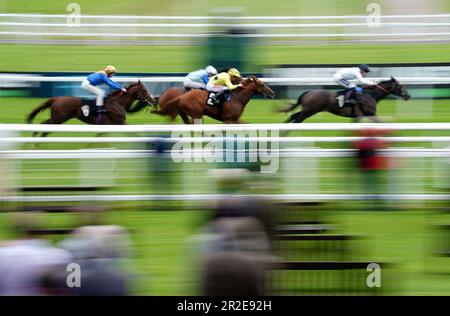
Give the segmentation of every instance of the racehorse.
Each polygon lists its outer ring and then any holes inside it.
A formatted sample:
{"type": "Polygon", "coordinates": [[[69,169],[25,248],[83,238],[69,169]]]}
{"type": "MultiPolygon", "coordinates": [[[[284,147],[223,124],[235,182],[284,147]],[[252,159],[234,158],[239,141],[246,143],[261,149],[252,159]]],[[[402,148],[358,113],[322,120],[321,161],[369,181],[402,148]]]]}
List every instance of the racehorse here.
{"type": "MultiPolygon", "coordinates": [[[[224,102],[221,106],[210,106],[206,104],[208,96],[208,92],[203,90],[194,89],[171,100],[163,107],[156,111],[151,112],[162,115],[168,115],[174,120],[178,114],[183,114],[191,117],[194,119],[200,119],[205,115],[226,123],[238,123],[246,105],[254,94],[261,94],[267,97],[273,98],[276,94],[270,88],[255,76],[250,76],[240,82],[244,85],[232,91],[229,99],[224,102]]],[[[189,123],[185,119],[185,123],[189,123]]]]}
{"type": "MultiPolygon", "coordinates": [[[[158,99],[158,104],[159,108],[160,109],[151,111],[151,113],[159,114],[164,115],[165,111],[166,112],[165,108],[169,101],[170,101],[188,92],[184,88],[172,87],[171,87],[162,93],[158,99]]],[[[183,120],[185,124],[189,124],[191,121],[188,115],[183,112],[178,113],[183,120]]],[[[176,118],[171,118],[174,119],[176,118]]]]}
{"type": "MultiPolygon", "coordinates": [[[[119,90],[115,91],[108,96],[105,103],[106,113],[101,113],[92,115],[84,116],[81,108],[85,103],[82,98],[69,96],[53,97],[49,99],[30,113],[27,118],[27,122],[31,123],[38,113],[48,108],[51,109],[50,119],[46,120],[40,124],[61,124],[72,118],[76,118],[85,123],[90,124],[121,125],[125,124],[126,118],[126,113],[131,113],[136,112],[148,105],[153,105],[157,102],[149,93],[141,81],[130,85],[126,88],[127,92],[119,90]],[[132,103],[137,100],[141,101],[136,106],[132,108],[132,103]]],[[[37,136],[40,132],[35,132],[32,136],[37,136]]],[[[42,133],[41,136],[45,136],[49,133],[42,133]]]]}
{"type": "MultiPolygon", "coordinates": [[[[165,108],[168,102],[173,99],[182,95],[188,92],[186,89],[182,88],[175,87],[171,87],[165,91],[159,96],[158,101],[159,110],[153,110],[152,113],[163,115],[165,115],[166,111],[165,108]]],[[[178,113],[183,120],[185,124],[189,124],[193,122],[187,114],[181,111],[178,113]]],[[[232,75],[231,80],[233,84],[239,84],[243,79],[239,77],[233,76],[232,75]]],[[[226,72],[228,69],[224,69],[219,72],[226,72]]],[[[172,118],[173,121],[176,118],[172,118]]]]}
{"type": "Polygon", "coordinates": [[[337,93],[333,93],[326,90],[313,90],[307,91],[300,95],[297,102],[284,109],[278,110],[281,112],[288,112],[296,108],[301,104],[302,110],[291,115],[285,122],[301,123],[310,116],[323,111],[327,111],[336,115],[346,117],[355,118],[359,121],[366,117],[375,122],[380,122],[376,115],[376,104],[387,96],[391,94],[401,97],[405,100],[410,100],[409,92],[392,76],[390,80],[380,82],[376,85],[365,88],[363,94],[358,99],[357,103],[350,106],[345,105],[341,107],[338,106],[337,93]]]}

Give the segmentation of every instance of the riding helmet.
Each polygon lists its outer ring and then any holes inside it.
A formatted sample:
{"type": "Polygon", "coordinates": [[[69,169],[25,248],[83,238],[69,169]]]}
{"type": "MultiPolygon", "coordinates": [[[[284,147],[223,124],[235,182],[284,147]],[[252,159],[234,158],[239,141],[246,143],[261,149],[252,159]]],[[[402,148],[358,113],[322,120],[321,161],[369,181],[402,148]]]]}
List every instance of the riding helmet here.
{"type": "Polygon", "coordinates": [[[217,73],[216,67],[215,69],[214,67],[210,65],[205,68],[205,69],[208,74],[212,75],[216,75],[217,73]]]}
{"type": "Polygon", "coordinates": [[[108,74],[115,73],[117,72],[116,68],[114,66],[110,65],[106,67],[105,67],[104,71],[108,74]]]}
{"type": "Polygon", "coordinates": [[[231,68],[228,70],[228,74],[232,76],[241,77],[241,76],[240,72],[236,69],[235,68],[231,68]]]}
{"type": "Polygon", "coordinates": [[[368,72],[366,73],[370,72],[369,66],[365,64],[362,64],[358,66],[359,69],[364,72],[368,72]]]}

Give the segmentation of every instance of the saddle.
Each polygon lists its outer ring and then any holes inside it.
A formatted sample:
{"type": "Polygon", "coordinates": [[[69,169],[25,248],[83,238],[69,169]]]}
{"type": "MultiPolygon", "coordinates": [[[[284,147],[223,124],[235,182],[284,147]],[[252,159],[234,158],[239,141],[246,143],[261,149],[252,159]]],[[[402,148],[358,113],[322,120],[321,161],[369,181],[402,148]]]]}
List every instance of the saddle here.
{"type": "Polygon", "coordinates": [[[206,101],[206,104],[210,106],[214,106],[217,107],[223,105],[225,102],[230,100],[231,99],[231,95],[230,91],[226,91],[214,92],[208,91],[208,97],[206,101]]]}
{"type": "Polygon", "coordinates": [[[346,90],[341,90],[337,92],[336,93],[336,102],[339,107],[346,106],[354,106],[358,101],[357,97],[355,93],[352,93],[349,98],[346,98],[346,95],[349,90],[350,89],[344,89],[346,90]]]}
{"type": "MultiPolygon", "coordinates": [[[[81,110],[84,117],[89,117],[89,115],[96,113],[97,113],[98,108],[96,104],[96,99],[81,98],[81,110]]],[[[105,97],[105,102],[103,103],[106,103],[106,99],[105,97]]]]}

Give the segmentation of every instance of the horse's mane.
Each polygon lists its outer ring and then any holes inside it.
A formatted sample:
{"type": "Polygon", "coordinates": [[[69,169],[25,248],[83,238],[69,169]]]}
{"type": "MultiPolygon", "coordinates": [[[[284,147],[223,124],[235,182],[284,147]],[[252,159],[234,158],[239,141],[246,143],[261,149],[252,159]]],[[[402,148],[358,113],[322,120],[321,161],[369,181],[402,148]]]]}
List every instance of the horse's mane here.
{"type": "MultiPolygon", "coordinates": [[[[109,96],[114,98],[115,97],[116,97],[122,94],[122,91],[120,90],[116,90],[111,93],[110,94],[109,96]]],[[[139,84],[139,82],[135,83],[133,83],[126,87],[127,90],[139,84]]]]}
{"type": "MultiPolygon", "coordinates": [[[[395,83],[397,81],[390,79],[388,80],[384,80],[377,83],[377,85],[379,85],[391,83],[395,83]]],[[[362,88],[367,89],[375,89],[376,87],[376,85],[372,86],[365,86],[362,88]]]]}
{"type": "Polygon", "coordinates": [[[378,83],[379,84],[391,83],[395,83],[396,82],[391,79],[388,80],[385,80],[378,83]]]}

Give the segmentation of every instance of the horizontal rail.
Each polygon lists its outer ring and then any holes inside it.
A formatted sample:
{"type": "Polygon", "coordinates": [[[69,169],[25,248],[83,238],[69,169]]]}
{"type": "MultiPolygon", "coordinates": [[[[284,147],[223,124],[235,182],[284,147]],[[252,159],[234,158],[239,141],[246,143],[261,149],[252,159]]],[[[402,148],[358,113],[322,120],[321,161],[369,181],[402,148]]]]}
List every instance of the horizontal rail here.
{"type": "MultiPolygon", "coordinates": [[[[233,20],[314,20],[343,19],[360,19],[367,20],[368,16],[364,15],[319,16],[175,16],[153,16],[131,15],[81,15],[81,19],[92,19],[96,20],[101,19],[125,19],[176,20],[212,20],[216,19],[233,20]]],[[[26,17],[49,18],[73,18],[73,16],[69,14],[39,14],[17,13],[1,13],[0,18],[15,17],[26,17]]],[[[407,19],[430,18],[436,19],[437,18],[450,18],[450,14],[420,14],[418,15],[380,15],[380,19],[407,19]]]]}
{"type": "MultiPolygon", "coordinates": [[[[81,82],[87,77],[85,76],[42,76],[32,75],[10,74],[2,73],[4,74],[0,74],[0,82],[81,82]]],[[[337,85],[332,78],[314,77],[289,77],[283,78],[267,77],[265,78],[259,78],[263,81],[270,84],[290,84],[313,85],[317,84],[326,85],[337,85]]],[[[140,77],[115,77],[116,82],[132,82],[140,80],[143,82],[153,82],[160,83],[164,82],[169,83],[183,83],[184,77],[180,76],[156,76],[148,77],[144,76],[140,77]]],[[[450,77],[398,77],[396,79],[405,84],[450,84],[450,77]]],[[[372,80],[379,81],[387,80],[389,78],[375,77],[372,80]]]]}
{"type": "MultiPolygon", "coordinates": [[[[194,28],[222,27],[227,28],[231,25],[223,23],[119,23],[87,23],[81,22],[76,28],[91,27],[105,27],[126,28],[128,27],[133,28],[140,27],[144,28],[148,27],[155,28],[164,28],[168,27],[177,28],[185,28],[189,27],[194,28]]],[[[358,23],[305,23],[301,24],[285,23],[272,23],[268,24],[258,23],[233,24],[233,27],[238,28],[268,28],[272,29],[277,28],[313,28],[336,27],[368,27],[367,23],[360,22],[358,23]]],[[[450,22],[380,22],[376,27],[409,26],[432,26],[443,27],[450,26],[450,22]]],[[[71,27],[65,22],[57,23],[29,22],[0,22],[0,26],[42,27],[71,27]]]]}
{"type": "MultiPolygon", "coordinates": [[[[63,37],[61,36],[80,37],[126,37],[143,38],[147,37],[152,38],[207,38],[213,35],[208,33],[92,33],[70,32],[33,32],[11,31],[1,31],[0,35],[21,36],[38,36],[36,37],[48,36],[63,37]]],[[[446,37],[450,36],[450,32],[419,32],[409,33],[405,32],[399,33],[389,32],[387,33],[287,33],[283,34],[273,33],[259,34],[261,33],[239,34],[239,37],[250,38],[303,38],[342,37],[427,37],[432,36],[441,37],[446,37]]]]}
{"type": "MultiPolygon", "coordinates": [[[[275,142],[284,143],[301,143],[305,142],[324,143],[347,142],[352,142],[366,139],[363,137],[329,137],[325,136],[321,137],[240,137],[232,138],[210,137],[200,137],[176,137],[172,138],[158,137],[9,137],[0,139],[4,143],[149,143],[156,142],[179,143],[217,143],[229,141],[242,142],[260,142],[271,143],[275,142]]],[[[400,137],[380,137],[379,139],[389,142],[396,143],[421,142],[439,142],[450,143],[450,136],[402,136],[400,137]]]]}
{"type": "Polygon", "coordinates": [[[238,34],[222,33],[223,36],[236,36],[248,38],[268,38],[275,42],[284,40],[325,41],[357,40],[369,42],[398,40],[407,41],[449,40],[450,35],[448,31],[450,14],[408,15],[379,15],[377,22],[371,22],[368,15],[342,16],[143,16],[101,15],[80,15],[78,24],[73,22],[74,16],[70,14],[0,14],[0,24],[4,29],[0,32],[0,36],[17,40],[27,39],[37,41],[44,41],[43,37],[47,37],[47,40],[58,41],[55,37],[66,37],[65,41],[76,41],[77,37],[86,38],[99,38],[110,41],[119,40],[130,43],[134,41],[147,41],[153,39],[170,43],[175,39],[179,41],[192,39],[198,41],[219,33],[207,32],[211,30],[223,29],[258,30],[254,32],[242,32],[238,34]],[[300,29],[309,30],[321,30],[324,32],[312,32],[298,33],[300,29]],[[391,32],[382,32],[385,28],[390,28],[391,32]],[[156,32],[148,32],[148,29],[156,29],[156,32]],[[433,27],[433,33],[428,29],[433,27]]]}
{"type": "MultiPolygon", "coordinates": [[[[242,162],[248,161],[245,156],[252,157],[256,163],[258,157],[271,158],[286,158],[290,157],[295,158],[331,158],[354,157],[357,150],[351,149],[334,149],[312,148],[299,148],[277,149],[279,148],[241,150],[238,148],[232,147],[222,149],[218,148],[200,149],[191,149],[185,148],[178,150],[168,150],[166,157],[170,157],[175,154],[178,159],[186,159],[183,161],[201,162],[205,158],[215,161],[223,159],[223,155],[234,157],[234,154],[238,154],[242,162]]],[[[8,159],[109,159],[147,158],[160,155],[156,150],[130,150],[124,149],[118,150],[114,149],[98,150],[92,150],[8,150],[0,151],[1,156],[8,159]]],[[[381,156],[412,158],[450,158],[450,148],[444,149],[414,148],[392,148],[379,151],[381,156]]],[[[235,162],[239,162],[238,157],[235,162]]]]}
{"type": "MultiPolygon", "coordinates": [[[[74,125],[38,124],[0,124],[0,131],[21,132],[82,132],[105,133],[126,133],[157,132],[159,133],[168,132],[180,133],[185,132],[250,132],[265,131],[269,132],[284,131],[353,131],[367,129],[397,131],[425,131],[450,130],[450,122],[446,123],[441,123],[309,123],[295,124],[281,123],[259,124],[203,124],[181,125],[176,124],[154,125],[74,125]]],[[[171,136],[176,137],[191,136],[177,134],[171,136]]]]}
{"type": "MultiPolygon", "coordinates": [[[[230,199],[230,195],[218,194],[187,194],[165,195],[114,195],[116,194],[106,195],[77,195],[55,196],[0,196],[0,202],[83,202],[94,201],[98,202],[123,201],[214,201],[226,198],[230,199]]],[[[376,195],[354,194],[241,194],[239,195],[231,195],[236,198],[256,198],[277,201],[326,201],[349,200],[365,200],[376,197],[380,199],[401,200],[446,200],[450,199],[450,194],[384,194],[376,195]]]]}

